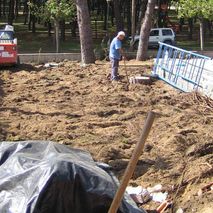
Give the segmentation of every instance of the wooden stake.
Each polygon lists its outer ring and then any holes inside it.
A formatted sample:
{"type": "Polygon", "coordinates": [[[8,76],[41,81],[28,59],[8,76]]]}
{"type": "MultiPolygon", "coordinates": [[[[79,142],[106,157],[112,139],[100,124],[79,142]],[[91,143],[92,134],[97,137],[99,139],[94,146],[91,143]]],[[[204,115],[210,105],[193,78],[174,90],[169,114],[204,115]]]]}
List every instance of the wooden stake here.
{"type": "Polygon", "coordinates": [[[120,185],[116,193],[109,210],[108,213],[117,213],[117,211],[119,207],[125,191],[130,179],[131,179],[132,176],[135,169],[136,165],[143,150],[145,142],[151,129],[154,119],[155,115],[154,112],[149,112],[142,132],[139,140],[135,148],[131,158],[126,169],[120,185]]]}

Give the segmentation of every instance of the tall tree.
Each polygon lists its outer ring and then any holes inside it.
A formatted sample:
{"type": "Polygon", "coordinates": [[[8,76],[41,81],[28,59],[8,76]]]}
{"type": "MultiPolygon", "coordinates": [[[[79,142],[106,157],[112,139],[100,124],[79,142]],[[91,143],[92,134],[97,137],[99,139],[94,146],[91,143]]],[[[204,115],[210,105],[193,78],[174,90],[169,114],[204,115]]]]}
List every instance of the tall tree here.
{"type": "Polygon", "coordinates": [[[131,33],[132,20],[131,19],[131,1],[127,0],[127,2],[126,0],[123,8],[123,11],[124,21],[126,17],[126,21],[127,25],[126,28],[127,26],[127,30],[126,30],[128,35],[132,34],[131,33]]]}
{"type": "Polygon", "coordinates": [[[120,0],[113,0],[114,14],[115,18],[116,30],[117,32],[121,30],[123,30],[124,25],[123,23],[123,19],[121,15],[120,4],[120,0]]]}
{"type": "Polygon", "coordinates": [[[8,20],[8,24],[11,25],[13,24],[13,21],[15,16],[14,12],[15,0],[10,0],[9,3],[9,9],[8,20]]]}
{"type": "Polygon", "coordinates": [[[192,40],[193,38],[193,25],[194,19],[192,18],[188,18],[188,39],[192,40]]]}
{"type": "Polygon", "coordinates": [[[154,15],[154,10],[156,2],[156,0],[148,0],[147,7],[144,20],[141,27],[139,43],[137,54],[137,60],[146,60],[147,58],[147,54],[148,46],[149,36],[151,28],[153,13],[154,15]]]}
{"type": "Polygon", "coordinates": [[[92,33],[90,17],[88,7],[87,0],[76,0],[77,14],[79,30],[81,47],[81,59],[83,64],[95,63],[95,56],[93,50],[93,46],[92,33]]]}
{"type": "Polygon", "coordinates": [[[61,20],[60,22],[61,34],[61,40],[64,41],[65,41],[66,34],[65,33],[65,29],[66,23],[65,25],[65,20],[61,20]]]}
{"type": "Polygon", "coordinates": [[[0,0],[0,18],[2,15],[2,0],[0,0]]]}
{"type": "Polygon", "coordinates": [[[27,23],[28,15],[29,12],[28,1],[26,0],[23,2],[24,6],[23,10],[24,20],[24,25],[28,24],[27,23]]]}
{"type": "Polygon", "coordinates": [[[104,1],[103,5],[103,9],[101,15],[102,13],[102,19],[104,16],[104,21],[103,30],[107,30],[108,25],[107,20],[108,22],[107,18],[108,20],[108,12],[109,8],[108,4],[109,6],[108,2],[104,1]]]}
{"type": "Polygon", "coordinates": [[[200,23],[200,44],[201,52],[204,48],[204,18],[213,20],[213,0],[186,0],[179,0],[177,4],[178,8],[179,8],[178,13],[179,17],[184,17],[191,18],[196,17],[199,19],[200,23]]]}
{"type": "Polygon", "coordinates": [[[136,28],[135,30],[136,26],[136,1],[134,0],[132,0],[131,11],[131,20],[132,24],[131,29],[131,36],[132,38],[130,44],[131,49],[133,50],[134,40],[135,40],[135,36],[136,28]]]}
{"type": "Polygon", "coordinates": [[[15,3],[15,18],[19,17],[18,16],[19,10],[19,2],[20,4],[19,0],[16,0],[15,3]]]}
{"type": "Polygon", "coordinates": [[[138,14],[139,14],[138,17],[137,29],[136,30],[139,35],[141,27],[141,26],[143,18],[144,18],[147,6],[148,0],[142,0],[140,6],[138,14]]]}
{"type": "Polygon", "coordinates": [[[132,7],[131,5],[132,11],[131,12],[132,20],[131,35],[134,43],[135,30],[135,28],[136,22],[135,24],[136,20],[136,0],[132,0],[132,7]]]}
{"type": "Polygon", "coordinates": [[[59,30],[60,22],[61,20],[65,20],[76,17],[75,16],[75,9],[74,2],[71,0],[48,0],[43,4],[38,4],[33,3],[29,4],[30,6],[33,10],[33,15],[38,15],[36,16],[46,21],[52,21],[54,22],[55,30],[55,34],[56,50],[57,54],[59,51],[59,45],[60,41],[59,36],[59,30]]]}
{"type": "Polygon", "coordinates": [[[74,5],[73,1],[61,0],[48,0],[45,5],[45,11],[47,11],[47,14],[50,19],[54,21],[55,31],[56,50],[57,54],[59,51],[59,41],[60,43],[59,33],[60,21],[65,21],[66,19],[70,19],[71,16],[73,18],[75,15],[74,9],[74,5]]]}
{"type": "Polygon", "coordinates": [[[5,18],[6,14],[6,7],[7,1],[5,0],[3,0],[3,15],[5,18]]]}

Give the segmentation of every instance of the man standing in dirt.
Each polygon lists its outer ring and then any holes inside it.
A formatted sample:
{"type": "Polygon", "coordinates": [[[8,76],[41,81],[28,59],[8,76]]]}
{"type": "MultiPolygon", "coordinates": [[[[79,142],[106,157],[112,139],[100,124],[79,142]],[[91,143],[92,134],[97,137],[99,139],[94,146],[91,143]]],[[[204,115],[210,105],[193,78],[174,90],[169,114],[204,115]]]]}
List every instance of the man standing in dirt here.
{"type": "MultiPolygon", "coordinates": [[[[122,44],[121,42],[125,37],[125,33],[123,31],[119,31],[117,35],[112,41],[110,45],[110,50],[109,55],[112,66],[111,76],[111,80],[119,80],[118,68],[119,66],[119,61],[121,58],[122,55],[124,58],[124,52],[122,48],[122,44]]],[[[124,59],[125,61],[125,58],[124,59]]]]}

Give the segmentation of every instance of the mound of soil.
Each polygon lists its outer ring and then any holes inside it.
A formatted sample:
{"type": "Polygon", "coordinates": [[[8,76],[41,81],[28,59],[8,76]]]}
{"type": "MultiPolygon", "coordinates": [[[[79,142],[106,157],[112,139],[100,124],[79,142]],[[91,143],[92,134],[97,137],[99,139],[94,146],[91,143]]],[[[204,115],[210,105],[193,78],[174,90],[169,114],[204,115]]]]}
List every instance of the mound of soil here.
{"type": "MultiPolygon", "coordinates": [[[[142,155],[138,163],[130,184],[146,187],[160,183],[165,187],[174,203],[173,210],[180,208],[187,212],[207,213],[213,209],[212,198],[212,191],[207,192],[198,197],[197,193],[199,189],[212,181],[213,167],[213,112],[210,100],[195,93],[183,93],[173,88],[161,81],[156,81],[149,85],[136,84],[128,86],[130,90],[126,91],[126,80],[124,76],[121,82],[111,83],[107,78],[109,71],[109,64],[100,62],[83,68],[76,62],[66,62],[60,67],[52,69],[30,66],[23,66],[18,70],[0,70],[0,140],[14,141],[35,139],[44,140],[50,140],[89,151],[95,160],[104,162],[111,165],[116,175],[121,178],[135,147],[148,112],[152,110],[156,113],[156,118],[142,155]]],[[[151,64],[141,64],[133,62],[127,64],[127,70],[130,76],[147,73],[151,71],[151,64]]],[[[158,204],[151,202],[142,206],[146,209],[154,209],[158,204]]],[[[121,65],[119,73],[125,75],[125,68],[121,65]]]]}

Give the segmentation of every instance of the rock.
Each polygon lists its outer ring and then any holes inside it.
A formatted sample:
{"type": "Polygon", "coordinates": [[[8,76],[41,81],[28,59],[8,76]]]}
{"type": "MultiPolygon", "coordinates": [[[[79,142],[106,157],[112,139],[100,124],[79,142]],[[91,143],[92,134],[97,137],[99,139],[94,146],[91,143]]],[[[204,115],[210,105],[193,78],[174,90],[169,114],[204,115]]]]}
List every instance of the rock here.
{"type": "Polygon", "coordinates": [[[187,155],[185,156],[193,156],[195,154],[196,150],[196,145],[192,144],[194,145],[191,146],[187,149],[185,154],[187,155]]]}
{"type": "Polygon", "coordinates": [[[184,213],[183,209],[182,208],[178,208],[176,212],[177,213],[184,213]]]}
{"type": "Polygon", "coordinates": [[[152,83],[152,81],[150,77],[148,76],[136,76],[134,77],[130,77],[129,82],[130,84],[134,84],[139,83],[140,84],[144,84],[148,85],[152,83]]]}
{"type": "Polygon", "coordinates": [[[145,153],[146,152],[150,152],[153,147],[152,145],[148,144],[146,144],[144,148],[145,153]]]}

